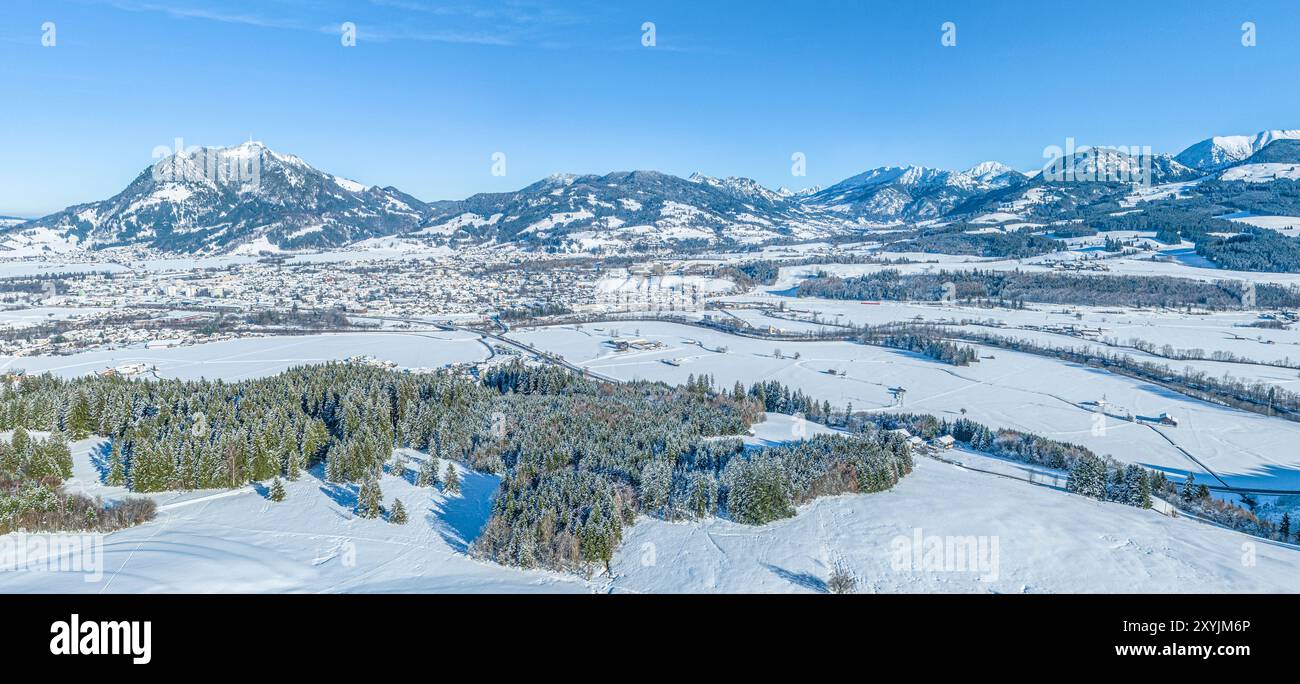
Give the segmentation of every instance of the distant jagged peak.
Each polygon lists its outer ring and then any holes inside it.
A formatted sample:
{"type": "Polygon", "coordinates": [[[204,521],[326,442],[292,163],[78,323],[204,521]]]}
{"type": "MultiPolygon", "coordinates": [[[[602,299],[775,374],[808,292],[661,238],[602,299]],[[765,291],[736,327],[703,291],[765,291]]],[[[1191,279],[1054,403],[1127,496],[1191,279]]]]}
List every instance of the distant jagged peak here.
{"type": "Polygon", "coordinates": [[[1218,170],[1244,161],[1261,150],[1269,144],[1277,140],[1300,139],[1300,129],[1270,129],[1251,135],[1237,135],[1215,136],[1201,141],[1190,146],[1175,156],[1176,160],[1189,167],[1204,171],[1218,170]]]}

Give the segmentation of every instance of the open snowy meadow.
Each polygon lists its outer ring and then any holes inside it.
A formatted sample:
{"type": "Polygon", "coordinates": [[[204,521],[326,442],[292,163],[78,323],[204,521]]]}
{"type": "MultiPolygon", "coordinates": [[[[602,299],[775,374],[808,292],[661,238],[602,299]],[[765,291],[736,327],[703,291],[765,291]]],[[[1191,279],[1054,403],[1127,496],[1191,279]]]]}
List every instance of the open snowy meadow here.
{"type": "Polygon", "coordinates": [[[1177,474],[1195,472],[1200,481],[1215,481],[1205,467],[1230,485],[1246,488],[1300,490],[1300,456],[1288,447],[1300,438],[1300,424],[1199,401],[1132,378],[1028,354],[980,347],[980,362],[959,368],[913,353],[847,342],[772,342],[674,323],[645,321],[622,321],[577,329],[571,326],[515,331],[513,337],[599,373],[624,380],[645,379],[685,382],[690,375],[710,374],[720,386],[774,379],[843,408],[850,405],[856,410],[926,413],[951,418],[964,416],[993,427],[1015,428],[1078,444],[1118,459],[1177,474]],[[619,352],[606,343],[612,331],[663,343],[661,349],[619,352]],[[1127,421],[1108,415],[1124,409],[1138,416],[1176,415],[1180,420],[1177,428],[1127,421]],[[890,391],[894,386],[908,389],[903,405],[898,407],[890,391]],[[1111,408],[1102,416],[1091,403],[1104,397],[1111,408]]]}

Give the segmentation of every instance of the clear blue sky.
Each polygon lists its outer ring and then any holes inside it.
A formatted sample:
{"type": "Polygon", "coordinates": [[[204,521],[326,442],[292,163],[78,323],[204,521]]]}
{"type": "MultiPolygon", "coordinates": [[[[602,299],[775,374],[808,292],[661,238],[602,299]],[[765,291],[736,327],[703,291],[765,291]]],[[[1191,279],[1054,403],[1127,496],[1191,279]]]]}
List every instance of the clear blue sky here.
{"type": "Polygon", "coordinates": [[[151,151],[182,136],[187,145],[228,145],[255,138],[324,169],[369,184],[394,185],[427,201],[519,188],[550,173],[653,169],[679,174],[746,175],[771,186],[826,185],[871,167],[905,162],[960,169],[992,157],[1026,169],[1041,164],[1043,148],[1073,137],[1081,144],[1141,145],[1172,152],[1207,136],[1300,126],[1300,2],[1044,1],[934,2],[707,0],[673,2],[402,0],[5,0],[0,7],[0,214],[37,215],[115,194],[151,162],[151,151]],[[357,47],[341,47],[338,27],[347,20],[359,26],[357,47]],[[790,177],[790,155],[806,153],[808,177],[790,177]],[[957,47],[941,47],[941,23],[957,24],[957,47]],[[1256,23],[1258,46],[1242,48],[1240,25],[1256,23]],[[507,153],[508,176],[491,176],[491,154],[507,153]],[[57,46],[41,46],[42,22],[55,21],[57,46]],[[641,25],[655,22],[657,47],[642,47],[641,25]]]}

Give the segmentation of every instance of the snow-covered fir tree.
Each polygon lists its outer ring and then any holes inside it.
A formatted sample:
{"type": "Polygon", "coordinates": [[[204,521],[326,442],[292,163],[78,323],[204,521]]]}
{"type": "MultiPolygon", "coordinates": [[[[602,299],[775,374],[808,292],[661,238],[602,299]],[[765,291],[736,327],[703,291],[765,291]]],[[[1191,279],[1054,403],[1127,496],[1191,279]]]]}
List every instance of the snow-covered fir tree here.
{"type": "Polygon", "coordinates": [[[416,478],[416,485],[420,487],[433,487],[439,484],[438,467],[438,460],[430,455],[421,465],[416,478]]]}
{"type": "Polygon", "coordinates": [[[278,502],[284,501],[286,497],[286,492],[283,483],[280,478],[276,477],[274,480],[269,490],[268,497],[271,501],[278,502]]]}
{"type": "Polygon", "coordinates": [[[396,524],[406,524],[408,520],[407,514],[404,505],[400,499],[395,499],[389,514],[389,522],[396,524]]]}
{"type": "Polygon", "coordinates": [[[444,487],[444,491],[453,494],[459,494],[461,489],[460,478],[454,464],[449,462],[446,469],[443,479],[444,487]]]}
{"type": "Polygon", "coordinates": [[[357,500],[355,511],[359,517],[372,519],[380,517],[382,513],[382,493],[377,476],[364,480],[358,491],[357,500]]]}

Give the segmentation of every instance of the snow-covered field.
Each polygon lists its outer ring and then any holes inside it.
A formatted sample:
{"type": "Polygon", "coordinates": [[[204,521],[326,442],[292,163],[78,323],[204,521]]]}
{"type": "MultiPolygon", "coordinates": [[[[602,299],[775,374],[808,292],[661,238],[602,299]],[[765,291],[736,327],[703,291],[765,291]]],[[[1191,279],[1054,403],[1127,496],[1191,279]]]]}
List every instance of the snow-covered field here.
{"type": "Polygon", "coordinates": [[[21,368],[29,372],[49,372],[66,377],[74,377],[126,364],[141,363],[157,368],[157,376],[165,378],[238,380],[275,374],[295,366],[339,360],[354,356],[371,356],[410,368],[435,368],[451,363],[472,362],[488,358],[493,353],[477,335],[459,332],[397,333],[381,332],[247,338],[190,346],[157,349],[135,348],[86,352],[60,357],[0,357],[0,367],[21,368]]]}
{"type": "MultiPolygon", "coordinates": [[[[1248,327],[1259,320],[1258,313],[1244,312],[1189,313],[1172,310],[1030,304],[1023,309],[981,308],[954,304],[882,302],[867,305],[859,301],[746,295],[726,298],[726,301],[786,305],[791,317],[809,318],[816,312],[824,323],[881,324],[896,321],[950,322],[970,321],[1006,323],[1006,329],[983,329],[1010,337],[1037,338],[1027,327],[1070,326],[1100,330],[1098,340],[1128,346],[1135,339],[1161,347],[1168,345],[1176,351],[1200,350],[1206,357],[1220,351],[1261,363],[1279,363],[1289,366],[1300,366],[1300,331],[1248,327]]],[[[1271,378],[1279,373],[1300,377],[1300,373],[1291,373],[1286,369],[1268,369],[1256,364],[1209,362],[1203,367],[1216,375],[1227,373],[1237,377],[1251,377],[1255,372],[1271,378]]],[[[792,331],[816,329],[818,325],[774,318],[760,311],[736,309],[729,312],[748,321],[792,331]]],[[[1056,347],[1088,346],[1088,340],[1066,334],[1040,338],[1056,347]]],[[[1161,361],[1181,370],[1185,365],[1201,366],[1190,361],[1161,361]]]]}
{"type": "MultiPolygon", "coordinates": [[[[1074,251],[1043,255],[1022,260],[924,253],[886,253],[889,258],[908,258],[914,263],[890,264],[829,264],[782,267],[776,283],[767,289],[774,291],[785,291],[821,271],[842,277],[858,276],[885,270],[894,270],[905,274],[934,272],[979,270],[1045,272],[1053,270],[1052,263],[1092,258],[1092,252],[1074,251]]],[[[1150,253],[1143,255],[1106,258],[1102,261],[1110,274],[1177,277],[1211,282],[1222,280],[1249,281],[1259,284],[1270,283],[1285,285],[1300,285],[1300,274],[1236,271],[1208,267],[1176,258],[1174,254],[1164,255],[1174,258],[1157,260],[1150,253]]]]}
{"type": "Polygon", "coordinates": [[[1294,237],[1300,230],[1300,217],[1271,215],[1255,215],[1248,212],[1239,212],[1219,217],[1257,227],[1270,229],[1294,237]]]}
{"type": "Polygon", "coordinates": [[[1300,441],[1300,424],[1198,401],[1141,381],[1043,357],[982,347],[980,363],[958,368],[911,353],[846,342],[773,342],[672,323],[641,321],[602,325],[602,331],[564,327],[514,331],[511,336],[544,350],[560,353],[569,361],[617,379],[655,379],[681,384],[691,375],[710,374],[721,386],[775,379],[840,407],[851,405],[856,410],[917,412],[952,418],[964,415],[992,427],[1015,428],[1086,446],[1099,453],[1179,475],[1192,471],[1205,482],[1204,470],[1177,448],[1186,449],[1232,486],[1268,489],[1300,489],[1300,458],[1290,446],[1300,441]],[[1175,429],[1099,416],[1086,403],[1106,398],[1111,413],[1128,411],[1137,416],[1175,415],[1181,423],[1175,429]],[[665,349],[618,353],[603,343],[611,329],[664,343],[665,349]],[[905,406],[895,406],[889,387],[906,387],[905,406]],[[677,359],[678,366],[663,363],[664,359],[677,359]]]}

